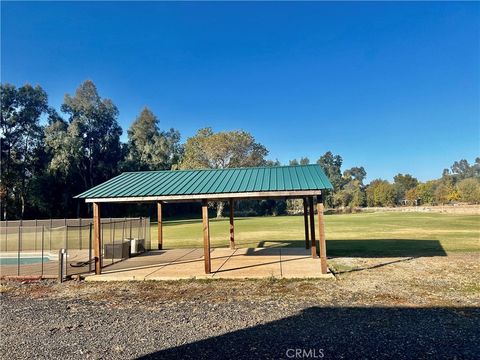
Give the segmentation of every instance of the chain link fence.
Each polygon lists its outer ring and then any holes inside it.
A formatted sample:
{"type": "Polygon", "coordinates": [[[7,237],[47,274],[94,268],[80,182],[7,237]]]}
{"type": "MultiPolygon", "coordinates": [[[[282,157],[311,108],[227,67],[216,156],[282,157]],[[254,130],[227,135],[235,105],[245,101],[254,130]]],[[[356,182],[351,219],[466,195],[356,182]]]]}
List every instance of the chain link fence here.
{"type": "MultiPolygon", "coordinates": [[[[0,277],[14,276],[55,278],[59,276],[61,255],[60,251],[64,248],[63,265],[63,275],[68,276],[90,273],[94,269],[93,236],[93,219],[48,219],[46,220],[34,220],[4,221],[0,222],[0,277]]],[[[150,235],[150,218],[104,218],[101,225],[102,247],[102,258],[104,267],[151,248],[150,235]]]]}

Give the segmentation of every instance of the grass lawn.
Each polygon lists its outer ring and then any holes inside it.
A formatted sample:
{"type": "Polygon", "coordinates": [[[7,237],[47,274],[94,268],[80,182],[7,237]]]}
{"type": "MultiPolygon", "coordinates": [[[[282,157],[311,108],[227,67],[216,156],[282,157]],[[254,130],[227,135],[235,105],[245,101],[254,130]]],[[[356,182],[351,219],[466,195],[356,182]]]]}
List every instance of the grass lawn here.
{"type": "MultiPolygon", "coordinates": [[[[366,213],[325,216],[328,256],[373,256],[377,257],[445,255],[449,252],[467,252],[480,251],[480,215],[458,215],[431,213],[366,213]]],[[[304,233],[303,216],[279,216],[277,217],[256,217],[235,219],[235,238],[238,247],[256,247],[277,246],[304,247],[304,233]]],[[[164,221],[164,248],[201,247],[203,243],[202,236],[202,224],[200,219],[194,220],[164,221]]],[[[228,247],[229,231],[229,219],[214,219],[210,221],[211,243],[212,247],[228,247]]],[[[157,230],[156,224],[152,224],[151,232],[152,243],[156,243],[157,230]]]]}
{"type": "MultiPolygon", "coordinates": [[[[325,216],[328,257],[356,256],[361,257],[430,256],[441,255],[451,252],[480,252],[480,215],[461,215],[430,213],[420,213],[381,212],[325,216]]],[[[273,246],[304,247],[304,234],[303,215],[297,216],[260,217],[240,218],[235,219],[235,237],[237,247],[269,247],[273,246]]],[[[202,224],[201,219],[164,221],[164,248],[191,248],[203,246],[202,224]]],[[[210,223],[211,247],[227,247],[229,239],[229,219],[212,219],[210,223]]],[[[64,246],[65,233],[62,227],[44,235],[46,250],[52,243],[52,249],[57,250],[64,246]]],[[[41,233],[37,234],[36,240],[33,232],[28,232],[26,228],[22,233],[22,251],[40,250],[41,233]]],[[[0,235],[0,251],[17,251],[18,240],[17,229],[12,227],[6,243],[4,234],[0,235]]],[[[69,230],[68,239],[68,249],[77,249],[79,244],[79,231],[74,227],[69,230]]],[[[157,226],[155,222],[151,227],[152,249],[157,246],[157,226]]],[[[104,243],[111,243],[110,226],[105,226],[104,231],[104,243]]],[[[88,228],[84,228],[82,234],[83,249],[88,245],[88,228]]],[[[114,237],[116,241],[122,239],[122,229],[117,226],[114,237]]],[[[137,237],[137,229],[132,235],[137,237]]]]}

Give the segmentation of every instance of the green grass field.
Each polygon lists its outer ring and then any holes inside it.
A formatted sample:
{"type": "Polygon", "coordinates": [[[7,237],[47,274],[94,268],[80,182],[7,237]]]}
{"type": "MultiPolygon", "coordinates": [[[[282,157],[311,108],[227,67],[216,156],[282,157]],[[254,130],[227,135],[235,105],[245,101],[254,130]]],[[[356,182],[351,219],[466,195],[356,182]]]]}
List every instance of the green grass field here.
{"type": "MultiPolygon", "coordinates": [[[[454,252],[480,252],[480,215],[455,215],[449,214],[384,212],[386,213],[368,213],[333,215],[325,215],[328,256],[390,257],[401,256],[420,256],[443,255],[454,252]]],[[[235,218],[235,237],[237,247],[266,247],[275,246],[304,247],[304,233],[303,216],[280,216],[276,217],[235,218]]],[[[164,248],[190,248],[203,246],[202,224],[201,219],[168,221],[164,221],[164,248]]],[[[229,219],[212,219],[210,223],[211,241],[212,247],[227,247],[229,239],[229,219]]],[[[52,249],[57,250],[64,246],[65,232],[60,228],[45,235],[45,245],[47,250],[52,243],[52,249]]],[[[18,251],[18,229],[12,228],[6,243],[3,232],[0,237],[0,251],[18,251]]],[[[41,237],[39,232],[35,242],[34,232],[29,232],[25,229],[22,233],[22,251],[39,250],[41,237]]],[[[74,227],[68,231],[68,249],[79,249],[79,229],[74,227]]],[[[113,237],[116,241],[122,240],[122,229],[117,226],[114,237],[110,232],[110,228],[107,224],[104,229],[104,243],[110,243],[113,237]]],[[[151,228],[152,249],[157,246],[157,225],[152,223],[151,228]]],[[[88,226],[82,230],[83,249],[88,246],[88,226]]],[[[136,229],[132,236],[138,236],[136,229]]]]}
{"type": "MultiPolygon", "coordinates": [[[[328,256],[423,256],[444,255],[450,252],[471,252],[480,251],[480,215],[456,215],[432,213],[391,213],[366,213],[325,216],[328,256]]],[[[277,246],[304,247],[304,233],[303,216],[279,216],[276,217],[235,218],[235,237],[237,247],[254,247],[277,246]]],[[[196,220],[170,221],[164,222],[164,248],[201,247],[203,243],[201,219],[196,220]]],[[[229,231],[229,219],[210,220],[211,243],[212,247],[228,247],[229,231]]],[[[157,230],[156,224],[152,224],[151,232],[152,243],[156,243],[157,230]]]]}

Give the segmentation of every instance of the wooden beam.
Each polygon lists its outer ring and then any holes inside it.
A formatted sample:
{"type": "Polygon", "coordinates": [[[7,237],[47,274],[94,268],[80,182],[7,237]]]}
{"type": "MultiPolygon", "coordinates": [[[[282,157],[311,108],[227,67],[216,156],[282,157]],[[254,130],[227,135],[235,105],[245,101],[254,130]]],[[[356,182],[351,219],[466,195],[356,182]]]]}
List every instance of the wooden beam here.
{"type": "Polygon", "coordinates": [[[157,224],[158,244],[158,249],[161,250],[162,250],[163,246],[163,233],[162,214],[162,203],[163,202],[159,201],[157,203],[157,216],[158,220],[157,224]]]}
{"type": "Polygon", "coordinates": [[[102,250],[101,227],[101,220],[100,203],[93,203],[93,219],[94,245],[95,267],[95,272],[97,275],[101,274],[102,268],[102,250]]]}
{"type": "Polygon", "coordinates": [[[208,214],[208,204],[207,200],[203,200],[202,203],[202,209],[203,229],[204,251],[204,257],[205,273],[210,275],[211,271],[210,247],[209,221],[208,214]]]}
{"type": "Polygon", "coordinates": [[[317,212],[318,220],[319,242],[320,254],[321,270],[322,274],[327,274],[328,268],[327,264],[326,247],[325,229],[324,224],[324,209],[323,200],[322,196],[317,196],[317,212]]]}
{"type": "Polygon", "coordinates": [[[315,227],[314,212],[314,205],[313,196],[309,196],[309,207],[310,223],[311,243],[311,252],[312,258],[316,258],[317,257],[316,248],[315,227]]]}
{"type": "Polygon", "coordinates": [[[199,201],[205,199],[211,201],[225,201],[231,199],[244,199],[273,198],[271,199],[280,198],[301,198],[305,196],[315,196],[321,194],[321,190],[290,190],[288,191],[268,191],[250,192],[228,193],[197,194],[183,195],[142,196],[138,197],[123,197],[89,198],[84,199],[88,203],[99,202],[149,202],[164,201],[168,202],[179,201],[199,201]]]}
{"type": "Polygon", "coordinates": [[[308,208],[307,199],[305,196],[303,199],[303,212],[304,218],[305,238],[305,243],[306,249],[309,249],[310,245],[309,238],[309,233],[308,214],[308,208]]]}
{"type": "Polygon", "coordinates": [[[230,216],[230,249],[235,249],[234,232],[234,200],[232,199],[229,200],[230,216]]]}

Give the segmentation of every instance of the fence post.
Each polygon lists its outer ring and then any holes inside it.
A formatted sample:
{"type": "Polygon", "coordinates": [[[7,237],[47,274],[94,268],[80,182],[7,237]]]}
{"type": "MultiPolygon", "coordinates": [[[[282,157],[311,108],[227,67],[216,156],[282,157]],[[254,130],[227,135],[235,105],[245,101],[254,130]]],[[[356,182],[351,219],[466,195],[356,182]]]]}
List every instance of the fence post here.
{"type": "Polygon", "coordinates": [[[34,244],[34,251],[38,250],[37,249],[37,219],[35,219],[35,229],[34,244]]]}
{"type": "Polygon", "coordinates": [[[111,217],[110,219],[110,237],[112,249],[112,265],[114,262],[114,255],[115,251],[114,242],[114,238],[112,232],[112,226],[111,217]]]}
{"type": "Polygon", "coordinates": [[[64,257],[65,249],[60,249],[59,252],[58,256],[59,258],[59,268],[58,279],[61,284],[63,282],[64,274],[64,257]]]}
{"type": "Polygon", "coordinates": [[[20,225],[18,228],[18,238],[17,255],[17,274],[19,277],[20,273],[20,257],[21,239],[21,231],[22,229],[20,225]]]}
{"type": "MultiPolygon", "coordinates": [[[[147,245],[146,232],[147,226],[147,222],[145,217],[144,219],[143,236],[145,247],[146,249],[147,245]]],[[[150,242],[148,242],[148,248],[150,248],[150,242]]]]}
{"type": "Polygon", "coordinates": [[[82,220],[80,216],[79,221],[79,249],[82,250],[82,220]]]}
{"type": "MultiPolygon", "coordinates": [[[[66,263],[68,251],[68,227],[69,226],[65,225],[65,245],[64,249],[65,259],[65,263],[66,263]]],[[[65,275],[67,275],[66,272],[67,272],[65,268],[65,275]]]]}
{"type": "Polygon", "coordinates": [[[53,221],[51,217],[50,221],[49,236],[49,246],[50,244],[49,249],[51,252],[52,248],[52,229],[53,221]]]}
{"type": "Polygon", "coordinates": [[[44,225],[42,225],[41,245],[41,275],[43,278],[44,268],[44,225]]]}
{"type": "Polygon", "coordinates": [[[89,272],[93,271],[92,270],[92,235],[92,223],[90,223],[89,226],[89,272]]]}
{"type": "Polygon", "coordinates": [[[5,230],[5,250],[7,253],[8,249],[8,244],[7,246],[8,240],[8,225],[6,225],[5,230]]]}
{"type": "Polygon", "coordinates": [[[132,221],[133,220],[129,219],[129,225],[130,223],[129,227],[130,225],[129,233],[129,237],[131,240],[132,236],[132,221]]]}
{"type": "Polygon", "coordinates": [[[142,218],[141,216],[138,221],[139,221],[138,225],[137,234],[137,238],[140,239],[141,226],[142,218]]]}

